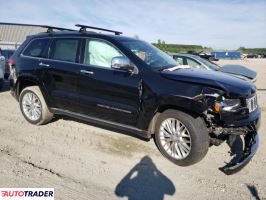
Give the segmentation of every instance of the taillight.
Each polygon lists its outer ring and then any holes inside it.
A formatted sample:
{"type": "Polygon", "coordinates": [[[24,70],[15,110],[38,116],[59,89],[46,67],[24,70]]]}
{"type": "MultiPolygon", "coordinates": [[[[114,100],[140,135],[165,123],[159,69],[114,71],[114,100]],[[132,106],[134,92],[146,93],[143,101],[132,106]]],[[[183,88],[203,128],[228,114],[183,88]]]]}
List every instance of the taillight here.
{"type": "Polygon", "coordinates": [[[14,64],[14,60],[10,58],[9,60],[8,58],[8,64],[9,66],[13,66],[14,64]]]}
{"type": "Polygon", "coordinates": [[[12,80],[13,80],[14,84],[15,83],[17,79],[16,72],[15,64],[13,59],[12,58],[8,59],[8,63],[7,61],[9,67],[10,73],[9,79],[12,80]]]}

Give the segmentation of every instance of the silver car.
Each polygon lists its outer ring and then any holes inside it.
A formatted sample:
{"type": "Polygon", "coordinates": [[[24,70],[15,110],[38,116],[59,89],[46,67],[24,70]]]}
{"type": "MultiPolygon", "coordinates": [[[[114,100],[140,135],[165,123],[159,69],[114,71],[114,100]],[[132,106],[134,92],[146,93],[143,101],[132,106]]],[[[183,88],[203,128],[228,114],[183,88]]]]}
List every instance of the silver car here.
{"type": "Polygon", "coordinates": [[[233,75],[243,79],[247,79],[255,83],[257,74],[255,71],[251,70],[244,66],[238,65],[225,65],[221,67],[211,62],[196,55],[179,53],[167,53],[172,57],[181,65],[189,65],[191,68],[195,68],[209,70],[219,71],[233,75]]]}
{"type": "Polygon", "coordinates": [[[4,82],[5,67],[5,57],[1,55],[1,50],[0,53],[0,88],[1,90],[4,82]]]}

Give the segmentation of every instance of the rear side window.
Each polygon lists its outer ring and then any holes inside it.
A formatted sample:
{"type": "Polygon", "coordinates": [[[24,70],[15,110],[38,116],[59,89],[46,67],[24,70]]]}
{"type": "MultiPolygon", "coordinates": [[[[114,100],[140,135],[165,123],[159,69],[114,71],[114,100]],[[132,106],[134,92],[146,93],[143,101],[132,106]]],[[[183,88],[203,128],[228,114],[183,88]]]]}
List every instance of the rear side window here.
{"type": "Polygon", "coordinates": [[[50,50],[49,57],[51,59],[65,61],[71,62],[75,62],[77,54],[79,39],[55,39],[53,42],[53,43],[50,50]]]}
{"type": "Polygon", "coordinates": [[[30,43],[26,48],[23,53],[24,56],[38,57],[42,57],[42,55],[49,42],[49,39],[37,39],[30,42],[30,43]]]}

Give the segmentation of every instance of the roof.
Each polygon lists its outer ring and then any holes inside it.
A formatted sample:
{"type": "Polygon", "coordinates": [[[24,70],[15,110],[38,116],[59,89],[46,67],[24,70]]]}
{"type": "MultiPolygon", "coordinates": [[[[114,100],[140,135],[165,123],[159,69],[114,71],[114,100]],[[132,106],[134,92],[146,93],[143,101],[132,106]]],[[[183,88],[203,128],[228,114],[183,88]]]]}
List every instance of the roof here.
{"type": "Polygon", "coordinates": [[[139,40],[134,38],[118,35],[110,34],[98,33],[90,31],[86,32],[74,31],[57,31],[55,32],[50,33],[44,32],[39,33],[32,35],[29,36],[32,37],[45,37],[49,36],[56,37],[64,37],[70,36],[68,37],[78,36],[82,37],[91,36],[98,38],[103,38],[103,39],[107,38],[111,38],[118,41],[131,40],[139,40]]]}

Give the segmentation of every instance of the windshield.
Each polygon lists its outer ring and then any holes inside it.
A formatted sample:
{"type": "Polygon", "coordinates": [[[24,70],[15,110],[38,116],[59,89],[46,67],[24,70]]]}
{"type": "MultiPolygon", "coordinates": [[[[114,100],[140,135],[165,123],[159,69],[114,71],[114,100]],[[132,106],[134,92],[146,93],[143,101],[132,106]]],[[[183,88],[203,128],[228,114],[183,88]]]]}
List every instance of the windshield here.
{"type": "Polygon", "coordinates": [[[146,42],[138,40],[123,40],[125,41],[121,41],[123,45],[127,47],[147,64],[154,69],[157,70],[170,67],[177,66],[178,64],[175,60],[165,53],[152,45],[146,42]]]}
{"type": "Polygon", "coordinates": [[[209,62],[209,61],[198,56],[198,60],[209,67],[210,69],[215,70],[219,70],[219,66],[216,65],[216,64],[209,62]]]}

